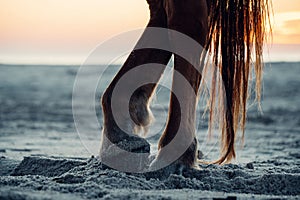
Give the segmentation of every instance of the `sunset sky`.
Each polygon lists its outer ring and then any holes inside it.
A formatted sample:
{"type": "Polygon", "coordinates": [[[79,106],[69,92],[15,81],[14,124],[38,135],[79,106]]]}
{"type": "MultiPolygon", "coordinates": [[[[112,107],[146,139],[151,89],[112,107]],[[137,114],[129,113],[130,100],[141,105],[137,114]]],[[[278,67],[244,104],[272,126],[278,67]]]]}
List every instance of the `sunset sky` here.
{"type": "MultiPolygon", "coordinates": [[[[90,51],[100,43],[115,35],[131,30],[144,27],[149,19],[149,11],[145,0],[0,0],[0,63],[6,62],[15,63],[72,63],[77,64],[82,62],[88,55],[90,51]]],[[[273,0],[274,13],[273,42],[274,44],[270,51],[274,60],[285,60],[285,56],[280,57],[283,53],[292,52],[294,55],[286,60],[296,60],[300,61],[300,0],[273,0]]]]}

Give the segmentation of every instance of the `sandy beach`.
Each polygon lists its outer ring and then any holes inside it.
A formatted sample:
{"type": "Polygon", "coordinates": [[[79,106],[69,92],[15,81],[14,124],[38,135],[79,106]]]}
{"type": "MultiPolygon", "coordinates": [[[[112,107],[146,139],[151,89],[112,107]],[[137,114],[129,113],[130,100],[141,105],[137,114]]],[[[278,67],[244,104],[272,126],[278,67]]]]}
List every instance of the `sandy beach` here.
{"type": "MultiPolygon", "coordinates": [[[[101,130],[96,134],[78,135],[75,128],[72,111],[72,92],[78,66],[24,66],[0,65],[0,199],[149,199],[300,199],[300,97],[300,63],[274,63],[265,65],[262,107],[262,114],[257,110],[256,106],[249,106],[248,121],[246,131],[244,148],[237,146],[237,160],[232,164],[222,166],[210,165],[201,165],[201,170],[187,169],[175,170],[174,174],[169,175],[165,170],[143,174],[130,174],[113,170],[103,164],[96,158],[101,137],[101,130]]],[[[147,139],[151,145],[152,151],[156,151],[157,141],[165,121],[168,104],[168,96],[163,89],[158,89],[159,93],[153,104],[153,112],[156,120],[147,139]]],[[[213,136],[212,140],[207,140],[207,119],[199,119],[198,132],[199,148],[203,153],[206,160],[216,159],[218,155],[217,135],[213,136]]],[[[115,66],[106,71],[100,82],[96,94],[96,99],[100,98],[102,92],[120,66],[115,66]]],[[[99,122],[101,123],[102,117],[100,105],[97,105],[99,122]]],[[[96,130],[95,124],[86,124],[90,130],[96,130]]],[[[162,81],[168,80],[168,71],[162,81]]],[[[84,99],[76,105],[79,109],[84,99]]],[[[92,74],[86,74],[87,80],[92,74]]]]}

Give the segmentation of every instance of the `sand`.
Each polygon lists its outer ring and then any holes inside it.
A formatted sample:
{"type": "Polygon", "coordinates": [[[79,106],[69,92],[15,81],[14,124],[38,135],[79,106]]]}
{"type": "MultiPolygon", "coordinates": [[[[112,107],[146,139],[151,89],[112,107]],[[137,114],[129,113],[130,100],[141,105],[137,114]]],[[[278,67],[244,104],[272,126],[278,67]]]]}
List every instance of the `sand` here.
{"type": "Polygon", "coordinates": [[[57,158],[35,157],[25,157],[20,164],[2,157],[0,161],[2,169],[0,179],[0,198],[24,199],[55,199],[58,197],[64,199],[75,199],[79,198],[90,199],[98,198],[111,199],[119,198],[120,199],[181,199],[196,198],[245,199],[254,197],[260,199],[270,198],[274,199],[279,198],[296,199],[300,197],[300,186],[300,171],[299,167],[289,168],[283,165],[276,166],[276,162],[272,161],[248,163],[245,165],[239,165],[231,164],[223,166],[203,165],[201,170],[185,169],[181,172],[178,171],[172,174],[168,174],[168,169],[145,174],[128,174],[110,169],[106,166],[100,163],[98,159],[92,158],[86,160],[57,158]]]}
{"type": "MultiPolygon", "coordinates": [[[[263,114],[250,107],[246,132],[245,144],[243,148],[237,147],[237,160],[232,164],[222,166],[210,165],[201,165],[201,170],[187,169],[180,170],[176,165],[159,171],[145,174],[128,174],[111,169],[103,164],[96,158],[97,154],[87,150],[85,146],[93,147],[96,153],[99,149],[99,135],[86,135],[80,139],[75,130],[71,107],[72,87],[78,67],[61,67],[45,66],[41,67],[27,66],[1,66],[0,87],[0,199],[112,199],[300,199],[300,97],[299,79],[300,69],[300,63],[277,63],[266,69],[265,74],[263,106],[263,114]]],[[[204,159],[213,160],[218,156],[218,145],[213,141],[206,143],[206,122],[204,118],[199,125],[198,136],[199,148],[204,154],[204,159]]],[[[153,108],[158,124],[164,116],[165,108],[153,108]]],[[[150,136],[147,140],[151,143],[154,153],[159,134],[150,136]]],[[[103,85],[107,85],[114,73],[109,72],[103,85]]]]}

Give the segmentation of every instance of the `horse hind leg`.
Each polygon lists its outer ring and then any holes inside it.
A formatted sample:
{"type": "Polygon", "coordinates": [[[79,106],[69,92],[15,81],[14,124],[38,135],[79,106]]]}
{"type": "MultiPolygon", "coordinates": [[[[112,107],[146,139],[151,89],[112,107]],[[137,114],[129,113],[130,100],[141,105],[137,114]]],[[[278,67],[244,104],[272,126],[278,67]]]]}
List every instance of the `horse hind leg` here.
{"type": "MultiPolygon", "coordinates": [[[[172,141],[176,135],[182,132],[183,136],[182,140],[187,141],[191,141],[190,145],[175,162],[190,167],[195,167],[195,162],[197,159],[197,141],[195,133],[195,121],[196,115],[195,111],[197,102],[197,95],[201,79],[201,71],[198,72],[196,68],[200,69],[202,61],[200,63],[200,56],[202,52],[197,52],[193,49],[188,48],[183,50],[190,55],[190,60],[195,61],[195,63],[199,63],[199,66],[194,66],[186,60],[175,54],[174,66],[175,70],[188,81],[193,90],[192,92],[187,88],[183,88],[183,86],[180,82],[180,75],[174,73],[173,78],[172,92],[177,91],[176,93],[184,97],[183,102],[179,102],[174,93],[171,94],[169,116],[167,126],[159,142],[159,152],[154,163],[169,157],[167,156],[168,152],[164,152],[162,149],[172,141]]],[[[208,29],[208,21],[207,4],[205,0],[189,0],[185,1],[165,0],[165,5],[168,21],[168,28],[178,31],[192,38],[204,47],[206,41],[208,29]]],[[[183,47],[176,41],[176,36],[171,33],[169,36],[170,43],[174,49],[179,49],[183,47]]],[[[182,142],[177,148],[185,142],[182,142]]]]}
{"type": "MultiPolygon", "coordinates": [[[[115,121],[112,111],[112,96],[114,89],[118,83],[119,80],[128,72],[138,66],[151,63],[156,63],[164,65],[167,65],[171,57],[171,53],[157,49],[141,49],[132,51],[126,61],[112,81],[102,96],[102,105],[104,122],[103,133],[105,141],[101,141],[100,157],[104,155],[107,151],[110,157],[111,155],[108,150],[110,147],[111,143],[124,147],[127,151],[139,153],[150,153],[150,144],[144,139],[133,134],[138,128],[142,128],[146,131],[153,118],[149,106],[150,99],[163,72],[164,68],[158,69],[153,66],[154,73],[149,74],[154,83],[150,84],[144,85],[136,90],[131,97],[129,104],[129,110],[130,116],[123,120],[121,123],[125,124],[126,130],[122,130],[115,121]],[[139,143],[140,147],[134,145],[139,143]]],[[[162,6],[162,1],[158,0],[148,0],[151,2],[150,9],[151,16],[147,27],[156,27],[167,28],[167,21],[165,12],[162,6]]],[[[149,39],[149,34],[143,34],[137,44],[137,46],[147,46],[150,44],[144,44],[154,40],[149,39]]],[[[155,38],[156,42],[163,43],[168,43],[168,34],[159,38],[155,38]]],[[[120,100],[120,106],[123,106],[121,98],[120,100]]]]}

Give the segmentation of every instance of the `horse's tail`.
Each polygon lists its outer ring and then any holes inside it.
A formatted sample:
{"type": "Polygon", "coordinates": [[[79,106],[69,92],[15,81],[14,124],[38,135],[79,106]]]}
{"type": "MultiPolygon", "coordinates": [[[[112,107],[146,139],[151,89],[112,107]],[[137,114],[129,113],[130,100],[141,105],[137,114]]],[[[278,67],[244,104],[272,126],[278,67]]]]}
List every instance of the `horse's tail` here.
{"type": "Polygon", "coordinates": [[[218,112],[218,116],[219,127],[222,134],[221,155],[219,159],[213,162],[219,164],[226,163],[235,157],[235,151],[234,146],[237,132],[240,128],[242,132],[242,138],[244,138],[244,133],[246,118],[246,105],[249,93],[248,88],[248,83],[252,73],[254,71],[256,79],[256,99],[259,103],[261,96],[261,88],[263,65],[263,45],[267,35],[267,27],[269,20],[269,11],[271,7],[269,0],[208,0],[209,4],[209,31],[206,49],[212,57],[213,64],[216,68],[212,80],[212,92],[209,103],[210,118],[209,122],[210,132],[215,120],[214,117],[218,112]],[[224,90],[223,94],[217,93],[216,90],[220,91],[224,90]]]}

